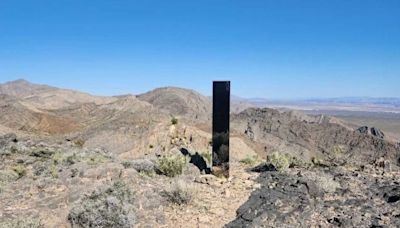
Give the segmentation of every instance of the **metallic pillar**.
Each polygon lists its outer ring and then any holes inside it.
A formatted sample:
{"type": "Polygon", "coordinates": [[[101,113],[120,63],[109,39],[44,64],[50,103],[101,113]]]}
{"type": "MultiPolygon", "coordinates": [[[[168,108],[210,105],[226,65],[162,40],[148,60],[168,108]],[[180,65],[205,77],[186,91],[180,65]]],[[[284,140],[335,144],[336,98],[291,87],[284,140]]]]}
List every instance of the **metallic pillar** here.
{"type": "Polygon", "coordinates": [[[213,84],[213,151],[212,156],[213,164],[213,168],[212,170],[214,175],[219,176],[229,177],[229,149],[230,107],[230,81],[214,81],[213,84]]]}

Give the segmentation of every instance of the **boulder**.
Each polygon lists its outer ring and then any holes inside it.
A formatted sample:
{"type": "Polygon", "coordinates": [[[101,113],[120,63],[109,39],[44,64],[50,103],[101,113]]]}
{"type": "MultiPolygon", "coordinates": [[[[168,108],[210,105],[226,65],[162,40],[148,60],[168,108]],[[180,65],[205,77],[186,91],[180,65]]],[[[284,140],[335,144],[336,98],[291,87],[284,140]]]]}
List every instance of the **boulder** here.
{"type": "Polygon", "coordinates": [[[373,127],[369,128],[368,126],[363,126],[361,127],[356,130],[358,133],[370,135],[375,136],[375,137],[383,139],[385,136],[385,135],[379,128],[373,127]]]}

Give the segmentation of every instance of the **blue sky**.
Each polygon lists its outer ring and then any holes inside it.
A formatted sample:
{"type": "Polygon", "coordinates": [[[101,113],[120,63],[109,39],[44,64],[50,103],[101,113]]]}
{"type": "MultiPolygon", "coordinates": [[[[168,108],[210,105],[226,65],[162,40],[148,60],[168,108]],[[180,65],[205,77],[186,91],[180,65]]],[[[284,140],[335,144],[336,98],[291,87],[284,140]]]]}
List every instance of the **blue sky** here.
{"type": "Polygon", "coordinates": [[[98,0],[94,1],[74,0],[63,1],[59,0],[0,0],[0,82],[23,78],[38,83],[43,83],[61,87],[77,89],[100,95],[111,95],[142,92],[158,87],[170,85],[195,89],[206,95],[211,95],[211,80],[231,79],[234,94],[245,97],[286,98],[284,99],[352,96],[400,97],[400,1],[380,0],[334,0],[328,1],[284,0],[280,1],[256,0],[210,0],[182,1],[148,0],[138,1],[98,0]]]}

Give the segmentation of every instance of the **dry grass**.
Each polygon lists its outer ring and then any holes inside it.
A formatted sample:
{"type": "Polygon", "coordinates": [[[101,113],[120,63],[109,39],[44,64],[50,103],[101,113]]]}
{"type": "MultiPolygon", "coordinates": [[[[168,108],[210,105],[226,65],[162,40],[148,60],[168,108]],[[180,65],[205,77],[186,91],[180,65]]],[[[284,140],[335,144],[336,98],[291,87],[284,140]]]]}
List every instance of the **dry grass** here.
{"type": "Polygon", "coordinates": [[[156,166],[158,172],[163,175],[170,177],[174,177],[182,174],[184,169],[186,166],[187,162],[185,157],[181,155],[171,155],[167,156],[164,156],[159,159],[156,166]]]}
{"type": "Polygon", "coordinates": [[[194,190],[192,186],[182,180],[176,180],[172,183],[160,194],[167,199],[167,201],[173,204],[180,205],[184,205],[188,204],[192,201],[194,194],[194,190]]]}

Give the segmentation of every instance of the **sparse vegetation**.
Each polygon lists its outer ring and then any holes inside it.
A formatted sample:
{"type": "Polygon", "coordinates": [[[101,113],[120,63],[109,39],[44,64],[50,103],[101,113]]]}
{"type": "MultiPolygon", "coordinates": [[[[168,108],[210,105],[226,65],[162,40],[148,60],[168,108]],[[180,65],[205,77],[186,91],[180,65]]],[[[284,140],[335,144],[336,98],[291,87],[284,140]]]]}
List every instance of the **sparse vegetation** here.
{"type": "Polygon", "coordinates": [[[301,158],[297,156],[291,156],[289,160],[290,164],[289,167],[292,168],[296,167],[299,168],[309,168],[312,164],[308,161],[306,161],[301,158]]]}
{"type": "Polygon", "coordinates": [[[55,153],[56,152],[48,149],[42,148],[38,148],[34,150],[33,150],[30,155],[34,157],[43,158],[51,158],[55,153]]]}
{"type": "Polygon", "coordinates": [[[212,162],[212,154],[208,152],[203,152],[200,154],[210,165],[212,162]]]}
{"type": "Polygon", "coordinates": [[[0,170],[0,193],[2,193],[2,192],[10,182],[12,182],[18,179],[18,175],[14,172],[10,170],[0,170]]]}
{"type": "Polygon", "coordinates": [[[328,167],[329,166],[322,158],[318,157],[312,157],[312,159],[311,160],[314,166],[324,167],[328,167]]]}
{"type": "Polygon", "coordinates": [[[132,168],[131,166],[131,162],[129,161],[124,161],[120,163],[122,164],[120,165],[123,165],[125,169],[132,168]]]}
{"type": "Polygon", "coordinates": [[[81,139],[78,139],[74,141],[74,143],[77,147],[82,148],[83,148],[84,144],[85,144],[85,140],[81,139]]]}
{"type": "Polygon", "coordinates": [[[149,160],[145,159],[137,159],[139,160],[127,161],[122,162],[122,165],[126,168],[132,168],[139,172],[139,173],[144,174],[148,176],[153,176],[155,172],[155,166],[153,162],[149,160]]]}
{"type": "Polygon", "coordinates": [[[61,152],[57,151],[58,152],[55,152],[52,156],[53,163],[56,165],[61,164],[62,164],[62,163],[64,160],[64,158],[61,152]]]}
{"type": "Polygon", "coordinates": [[[54,178],[58,178],[59,176],[59,172],[57,166],[53,164],[53,166],[52,164],[49,170],[50,171],[50,175],[54,178]]]}
{"type": "Polygon", "coordinates": [[[4,221],[0,222],[0,228],[43,228],[44,226],[41,221],[40,219],[32,218],[24,218],[22,219],[11,220],[9,221],[4,221]]]}
{"type": "Polygon", "coordinates": [[[239,161],[242,163],[248,165],[252,165],[256,164],[257,160],[257,158],[253,156],[245,156],[247,157],[239,161]]]}
{"type": "Polygon", "coordinates": [[[171,122],[172,125],[177,125],[178,123],[178,119],[176,117],[172,117],[171,122]]]}
{"type": "Polygon", "coordinates": [[[109,159],[108,157],[101,154],[92,154],[82,159],[89,165],[93,165],[94,166],[104,163],[109,159]]]}
{"type": "Polygon", "coordinates": [[[346,147],[341,145],[337,145],[333,146],[333,147],[331,151],[331,157],[337,161],[342,161],[342,160],[344,156],[346,151],[346,147]]]}
{"type": "Polygon", "coordinates": [[[172,183],[162,192],[162,196],[166,198],[168,202],[179,205],[184,205],[188,204],[192,201],[194,193],[194,189],[187,183],[181,180],[177,180],[172,183]]]}
{"type": "Polygon", "coordinates": [[[164,156],[160,158],[157,162],[157,166],[156,167],[158,172],[163,175],[170,177],[174,177],[182,174],[187,162],[185,157],[181,155],[177,155],[173,156],[169,156],[164,156]]]}
{"type": "Polygon", "coordinates": [[[79,161],[78,156],[74,153],[75,154],[66,157],[65,162],[67,165],[72,165],[79,161]]]}
{"type": "Polygon", "coordinates": [[[128,228],[133,227],[134,223],[133,195],[130,189],[126,185],[125,183],[118,181],[111,186],[97,190],[86,196],[74,207],[73,207],[68,216],[68,219],[72,226],[85,227],[111,227],[128,228]]]}
{"type": "Polygon", "coordinates": [[[150,149],[153,149],[154,147],[151,143],[149,146],[150,149]]]}
{"type": "Polygon", "coordinates": [[[271,163],[278,171],[283,171],[289,168],[290,164],[290,162],[288,157],[286,154],[278,153],[280,152],[275,152],[273,153],[267,157],[267,162],[271,163]]]}
{"type": "Polygon", "coordinates": [[[19,179],[23,177],[26,176],[27,172],[27,170],[25,166],[18,164],[19,165],[15,165],[11,167],[11,170],[15,172],[18,176],[18,180],[19,179]]]}

